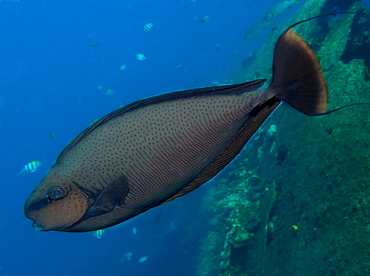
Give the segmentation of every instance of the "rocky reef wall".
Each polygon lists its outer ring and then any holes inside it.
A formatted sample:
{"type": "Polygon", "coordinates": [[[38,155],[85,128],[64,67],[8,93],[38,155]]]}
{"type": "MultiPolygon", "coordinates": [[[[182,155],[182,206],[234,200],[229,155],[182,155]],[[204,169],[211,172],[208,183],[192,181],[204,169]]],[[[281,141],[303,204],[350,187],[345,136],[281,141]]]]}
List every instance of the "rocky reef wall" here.
{"type": "MultiPolygon", "coordinates": [[[[292,275],[308,276],[317,275],[370,275],[370,105],[360,105],[349,107],[333,113],[315,118],[301,114],[283,103],[256,134],[235,161],[216,178],[214,186],[203,202],[203,209],[214,214],[208,221],[213,227],[203,242],[202,251],[199,256],[198,275],[250,275],[254,276],[265,275],[283,276],[292,275]]],[[[352,13],[337,17],[310,21],[297,27],[296,31],[304,37],[316,51],[328,83],[330,99],[329,110],[353,103],[370,103],[370,74],[368,66],[370,58],[370,35],[370,12],[355,2],[349,9],[352,13]]],[[[292,23],[330,11],[332,1],[310,0],[288,21],[274,31],[269,40],[256,55],[256,61],[247,68],[240,67],[229,81],[234,82],[271,77],[272,50],[278,37],[284,29],[292,23]]]]}

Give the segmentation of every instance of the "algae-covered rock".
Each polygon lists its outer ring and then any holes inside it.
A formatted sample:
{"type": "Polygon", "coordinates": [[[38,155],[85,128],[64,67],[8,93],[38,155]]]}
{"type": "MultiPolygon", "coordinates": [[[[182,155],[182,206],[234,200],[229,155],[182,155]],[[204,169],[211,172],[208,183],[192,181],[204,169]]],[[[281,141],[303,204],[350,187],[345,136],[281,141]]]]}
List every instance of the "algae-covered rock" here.
{"type": "MultiPolygon", "coordinates": [[[[199,275],[272,275],[276,276],[297,275],[303,276],[322,275],[370,275],[370,109],[369,105],[359,105],[348,107],[327,115],[316,118],[307,117],[285,104],[279,107],[232,164],[217,179],[218,184],[206,198],[206,208],[214,211],[214,216],[210,219],[216,229],[204,240],[204,247],[209,250],[201,253],[203,263],[199,267],[199,275]],[[285,159],[278,165],[277,156],[280,148],[284,148],[285,159]],[[276,126],[276,130],[271,138],[267,133],[272,124],[276,126]],[[258,193],[264,194],[259,199],[258,193]],[[249,200],[255,196],[257,200],[249,200]]],[[[359,18],[358,13],[369,14],[360,4],[354,3],[349,10],[357,14],[344,14],[341,18],[330,23],[328,28],[317,28],[317,22],[304,23],[296,30],[313,45],[318,54],[328,84],[330,97],[329,109],[335,109],[349,104],[369,102],[370,89],[369,72],[366,62],[370,55],[370,47],[364,56],[356,55],[349,59],[348,49],[356,49],[356,43],[347,38],[352,31],[366,43],[364,28],[360,27],[368,21],[359,18]]],[[[311,1],[307,2],[297,14],[274,33],[266,44],[256,55],[256,62],[247,68],[240,67],[230,79],[236,82],[257,77],[269,77],[272,52],[275,41],[283,29],[292,23],[321,13],[323,9],[330,11],[329,1],[311,1]]]]}

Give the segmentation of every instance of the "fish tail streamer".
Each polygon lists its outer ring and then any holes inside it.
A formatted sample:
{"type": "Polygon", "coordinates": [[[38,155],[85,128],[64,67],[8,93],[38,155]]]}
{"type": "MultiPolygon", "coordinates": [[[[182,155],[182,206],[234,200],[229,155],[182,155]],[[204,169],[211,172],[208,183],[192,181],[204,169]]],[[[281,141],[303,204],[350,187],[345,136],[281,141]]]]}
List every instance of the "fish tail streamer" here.
{"type": "Polygon", "coordinates": [[[322,115],[327,113],[326,109],[328,104],[328,91],[326,82],[319,61],[310,45],[299,35],[291,28],[299,23],[293,25],[284,31],[279,38],[275,47],[273,62],[273,78],[268,90],[276,95],[276,98],[287,103],[299,111],[307,115],[312,116],[322,115]]]}

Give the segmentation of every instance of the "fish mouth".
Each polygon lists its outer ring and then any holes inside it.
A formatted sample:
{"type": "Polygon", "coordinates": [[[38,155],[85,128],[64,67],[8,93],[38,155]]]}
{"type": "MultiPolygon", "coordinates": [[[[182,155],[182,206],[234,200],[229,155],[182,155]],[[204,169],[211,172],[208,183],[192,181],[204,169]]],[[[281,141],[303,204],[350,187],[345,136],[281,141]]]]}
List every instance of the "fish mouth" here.
{"type": "Polygon", "coordinates": [[[49,228],[44,227],[46,226],[42,226],[34,222],[32,224],[33,229],[37,231],[38,232],[55,231],[62,231],[64,230],[60,230],[63,229],[63,227],[49,228]]]}
{"type": "Polygon", "coordinates": [[[34,222],[33,222],[32,226],[37,232],[46,231],[44,227],[39,225],[34,222]]]}
{"type": "Polygon", "coordinates": [[[69,227],[63,226],[56,227],[52,228],[51,227],[47,228],[46,226],[42,226],[38,224],[34,221],[32,221],[32,225],[33,229],[37,231],[38,232],[56,231],[67,232],[69,232],[69,227]]]}

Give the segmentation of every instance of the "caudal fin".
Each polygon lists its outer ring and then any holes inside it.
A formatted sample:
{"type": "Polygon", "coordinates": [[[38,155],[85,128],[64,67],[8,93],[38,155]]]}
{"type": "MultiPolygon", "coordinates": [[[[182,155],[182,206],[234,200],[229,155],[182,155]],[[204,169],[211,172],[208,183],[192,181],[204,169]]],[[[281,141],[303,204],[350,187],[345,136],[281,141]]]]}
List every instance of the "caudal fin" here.
{"type": "Polygon", "coordinates": [[[318,60],[314,52],[307,42],[291,28],[302,22],[298,22],[284,31],[279,38],[275,47],[273,62],[273,78],[268,90],[274,92],[277,98],[286,102],[293,107],[304,114],[312,116],[325,114],[328,103],[328,94],[327,85],[318,60]]]}

